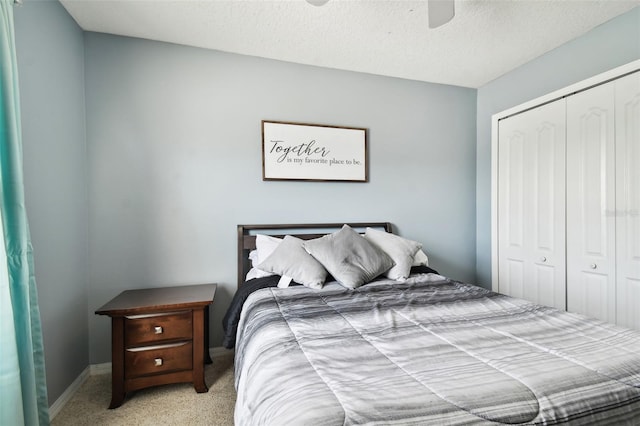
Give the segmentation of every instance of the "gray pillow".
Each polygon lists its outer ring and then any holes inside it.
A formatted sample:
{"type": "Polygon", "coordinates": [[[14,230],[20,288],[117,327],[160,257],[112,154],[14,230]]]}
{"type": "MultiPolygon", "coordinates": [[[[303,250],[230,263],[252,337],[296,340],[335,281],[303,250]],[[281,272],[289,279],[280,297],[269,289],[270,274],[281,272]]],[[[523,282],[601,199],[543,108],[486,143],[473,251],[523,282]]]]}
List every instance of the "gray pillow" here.
{"type": "Polygon", "coordinates": [[[257,267],[261,270],[292,278],[296,282],[310,288],[318,289],[322,288],[327,276],[327,270],[303,248],[303,240],[292,236],[287,235],[269,256],[262,262],[257,267]]]}
{"type": "Polygon", "coordinates": [[[385,273],[386,277],[399,281],[404,281],[408,278],[416,254],[422,246],[420,243],[400,237],[391,233],[371,228],[367,228],[364,237],[368,241],[383,251],[391,257],[395,265],[385,273]]]}
{"type": "Polygon", "coordinates": [[[393,260],[384,252],[370,243],[347,225],[344,225],[341,230],[317,239],[304,242],[304,249],[323,265],[326,269],[339,283],[345,287],[353,289],[371,281],[394,266],[393,260]]]}

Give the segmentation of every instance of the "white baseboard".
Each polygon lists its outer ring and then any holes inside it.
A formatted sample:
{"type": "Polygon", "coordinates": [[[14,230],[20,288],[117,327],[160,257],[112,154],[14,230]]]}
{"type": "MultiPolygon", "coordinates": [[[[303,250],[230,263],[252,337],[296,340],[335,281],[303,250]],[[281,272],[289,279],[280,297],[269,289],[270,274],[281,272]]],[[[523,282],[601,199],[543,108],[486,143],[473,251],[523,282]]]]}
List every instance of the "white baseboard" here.
{"type": "Polygon", "coordinates": [[[53,420],[66,404],[75,394],[84,382],[89,378],[91,369],[89,365],[60,396],[49,408],[49,414],[50,420],[53,420]]]}
{"type": "MultiPolygon", "coordinates": [[[[74,381],[62,394],[49,408],[49,416],[51,421],[61,410],[64,406],[74,395],[81,386],[89,377],[93,375],[110,374],[112,369],[112,362],[96,364],[89,365],[74,381]]],[[[235,350],[229,350],[222,347],[209,348],[210,357],[214,358],[233,353],[235,350]]]]}

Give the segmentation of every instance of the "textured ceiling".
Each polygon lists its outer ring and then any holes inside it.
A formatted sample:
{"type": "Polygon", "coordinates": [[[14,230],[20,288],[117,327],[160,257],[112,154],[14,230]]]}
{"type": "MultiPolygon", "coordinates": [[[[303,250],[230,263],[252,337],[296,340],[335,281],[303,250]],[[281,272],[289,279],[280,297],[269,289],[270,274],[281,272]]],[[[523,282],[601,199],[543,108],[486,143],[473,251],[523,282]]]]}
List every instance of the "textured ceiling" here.
{"type": "Polygon", "coordinates": [[[456,0],[456,15],[452,21],[436,29],[428,29],[427,1],[403,0],[331,0],[320,8],[301,0],[272,1],[264,0],[61,0],[62,4],[84,30],[136,37],[325,67],[476,88],[546,52],[639,5],[639,0],[456,0]]]}

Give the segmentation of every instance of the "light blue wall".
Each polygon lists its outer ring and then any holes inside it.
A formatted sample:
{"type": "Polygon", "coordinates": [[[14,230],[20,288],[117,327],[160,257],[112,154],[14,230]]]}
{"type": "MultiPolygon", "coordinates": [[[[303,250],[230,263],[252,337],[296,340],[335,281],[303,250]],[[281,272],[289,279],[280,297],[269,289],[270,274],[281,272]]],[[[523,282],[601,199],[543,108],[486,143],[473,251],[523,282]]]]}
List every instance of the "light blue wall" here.
{"type": "Polygon", "coordinates": [[[567,86],[608,70],[640,58],[640,8],[638,7],[596,28],[584,35],[559,47],[480,88],[477,94],[477,184],[476,194],[477,206],[476,218],[477,240],[477,282],[487,288],[491,287],[491,116],[496,113],[567,86]]]}
{"type": "Polygon", "coordinates": [[[475,156],[476,90],[319,68],[123,37],[86,33],[85,42],[87,136],[90,203],[90,277],[89,300],[91,363],[110,361],[109,319],[91,315],[95,309],[126,288],[218,281],[219,285],[212,317],[212,346],[221,345],[221,318],[236,288],[236,225],[243,223],[275,223],[365,221],[392,221],[400,234],[423,242],[435,268],[457,279],[472,280],[475,275],[475,156]],[[261,176],[261,119],[364,127],[369,129],[370,183],[263,182],[261,176]]]}
{"type": "Polygon", "coordinates": [[[634,10],[480,88],[475,90],[312,67],[134,39],[90,33],[84,34],[57,1],[26,2],[14,11],[21,87],[26,194],[33,241],[44,333],[50,403],[55,401],[88,364],[110,361],[110,322],[92,312],[109,299],[126,288],[213,281],[221,283],[212,315],[213,345],[220,344],[220,320],[235,289],[235,227],[238,223],[390,220],[400,234],[423,242],[434,267],[455,278],[490,285],[490,118],[492,114],[640,57],[640,9],[634,10]],[[261,119],[298,121],[369,128],[370,183],[330,183],[268,182],[261,181],[260,126],[261,119]]]}
{"type": "Polygon", "coordinates": [[[53,403],[88,365],[89,355],[88,346],[89,334],[87,314],[88,230],[84,95],[84,64],[83,33],[58,1],[27,1],[21,6],[14,8],[14,14],[21,100],[26,205],[30,226],[43,331],[49,402],[53,403]]]}

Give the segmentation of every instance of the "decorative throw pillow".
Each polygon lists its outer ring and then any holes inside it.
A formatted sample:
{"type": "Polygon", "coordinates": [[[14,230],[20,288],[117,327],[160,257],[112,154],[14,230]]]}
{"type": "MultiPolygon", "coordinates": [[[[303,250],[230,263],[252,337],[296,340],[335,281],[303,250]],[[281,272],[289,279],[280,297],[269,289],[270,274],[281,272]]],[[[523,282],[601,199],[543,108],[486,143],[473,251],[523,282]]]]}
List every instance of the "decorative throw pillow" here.
{"type": "Polygon", "coordinates": [[[303,240],[292,236],[287,235],[271,254],[263,262],[258,265],[259,269],[286,277],[290,277],[294,281],[307,287],[317,289],[322,288],[327,276],[327,270],[303,248],[303,240]]]}
{"type": "Polygon", "coordinates": [[[314,240],[303,242],[304,249],[323,265],[326,269],[339,283],[345,287],[353,289],[358,287],[365,283],[369,282],[394,266],[394,262],[389,256],[362,237],[348,225],[344,225],[341,230],[314,240]]]}
{"type": "Polygon", "coordinates": [[[258,270],[256,267],[258,263],[257,256],[257,250],[251,250],[248,257],[251,262],[252,266],[245,277],[245,281],[248,281],[252,279],[264,277],[271,275],[263,271],[258,270]]]}
{"type": "Polygon", "coordinates": [[[419,249],[414,257],[414,260],[412,266],[429,266],[429,262],[428,257],[424,251],[422,250],[424,249],[419,249]]]}
{"type": "Polygon", "coordinates": [[[256,244],[257,258],[258,264],[262,262],[282,243],[283,239],[262,234],[256,234],[256,244]]]}
{"type": "Polygon", "coordinates": [[[378,230],[371,228],[367,228],[365,233],[364,238],[383,251],[394,261],[395,265],[385,273],[386,277],[399,281],[405,281],[410,274],[411,267],[414,261],[414,257],[422,245],[415,241],[409,240],[387,232],[378,230]]]}
{"type": "Polygon", "coordinates": [[[274,275],[273,273],[261,270],[257,266],[269,256],[283,240],[282,239],[262,234],[256,234],[256,249],[249,252],[249,258],[252,263],[252,267],[247,274],[245,281],[256,278],[261,278],[274,275]]]}

